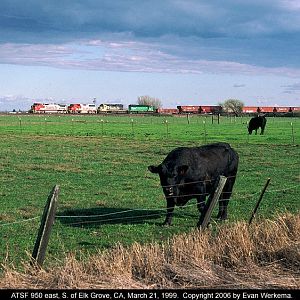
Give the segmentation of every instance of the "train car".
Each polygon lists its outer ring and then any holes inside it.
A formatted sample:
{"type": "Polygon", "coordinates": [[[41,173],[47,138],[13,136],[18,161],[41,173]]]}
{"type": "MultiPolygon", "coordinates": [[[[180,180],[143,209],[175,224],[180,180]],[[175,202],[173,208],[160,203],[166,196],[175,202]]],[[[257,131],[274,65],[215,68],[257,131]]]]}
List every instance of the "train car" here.
{"type": "Polygon", "coordinates": [[[280,107],[278,106],[277,108],[277,106],[272,109],[274,109],[273,112],[278,113],[291,113],[297,111],[299,111],[300,109],[299,107],[280,107]]]}
{"type": "Polygon", "coordinates": [[[255,113],[259,113],[261,111],[260,107],[254,106],[244,106],[242,110],[242,112],[247,114],[247,113],[251,114],[255,113]]]}
{"type": "Polygon", "coordinates": [[[274,107],[273,110],[274,113],[285,113],[292,112],[292,108],[290,107],[274,107]]]}
{"type": "Polygon", "coordinates": [[[274,107],[259,107],[259,113],[265,113],[267,114],[274,113],[274,107]]]}
{"type": "Polygon", "coordinates": [[[178,109],[174,108],[159,108],[155,111],[157,111],[157,113],[167,115],[171,115],[178,114],[178,109]]]}
{"type": "Polygon", "coordinates": [[[195,114],[200,113],[200,106],[196,105],[188,105],[186,106],[177,106],[178,112],[180,114],[184,113],[195,114]]]}
{"type": "Polygon", "coordinates": [[[300,107],[290,107],[292,113],[293,112],[300,112],[300,107]]]}
{"type": "Polygon", "coordinates": [[[144,105],[138,105],[132,104],[128,106],[128,112],[131,113],[154,113],[155,111],[155,110],[154,106],[144,105]]]}
{"type": "Polygon", "coordinates": [[[200,113],[209,114],[218,114],[222,112],[222,106],[218,105],[211,105],[209,106],[201,105],[199,111],[200,113]]]}
{"type": "Polygon", "coordinates": [[[124,109],[124,105],[122,104],[100,104],[97,110],[98,113],[125,113],[128,111],[124,109]]]}
{"type": "Polygon", "coordinates": [[[84,114],[95,114],[97,113],[97,109],[95,104],[83,104],[77,103],[75,104],[70,104],[68,107],[68,112],[72,114],[79,114],[77,113],[84,114]]]}
{"type": "Polygon", "coordinates": [[[268,106],[261,106],[263,107],[255,106],[244,106],[242,110],[243,113],[248,114],[273,114],[274,112],[274,107],[268,106]]]}
{"type": "Polygon", "coordinates": [[[273,108],[273,111],[274,115],[279,115],[277,116],[284,115],[294,115],[294,113],[300,113],[300,107],[281,107],[277,106],[273,108]]]}
{"type": "Polygon", "coordinates": [[[190,105],[188,106],[177,106],[178,112],[180,113],[199,114],[214,114],[221,113],[222,109],[222,107],[218,105],[200,105],[202,106],[194,105],[190,105]]]}
{"type": "Polygon", "coordinates": [[[30,112],[33,113],[39,114],[44,113],[67,113],[67,105],[62,104],[50,103],[51,104],[45,103],[34,103],[31,107],[30,112]]]}

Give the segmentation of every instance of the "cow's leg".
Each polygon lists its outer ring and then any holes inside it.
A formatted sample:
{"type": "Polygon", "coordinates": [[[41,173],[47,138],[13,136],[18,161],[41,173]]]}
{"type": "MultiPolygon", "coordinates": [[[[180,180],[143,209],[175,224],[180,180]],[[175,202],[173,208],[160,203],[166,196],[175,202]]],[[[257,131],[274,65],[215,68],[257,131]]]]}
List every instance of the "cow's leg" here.
{"type": "Polygon", "coordinates": [[[205,204],[206,197],[205,190],[203,187],[200,192],[200,195],[196,197],[197,201],[197,207],[200,214],[200,215],[204,213],[206,208],[206,202],[205,204]]]}
{"type": "Polygon", "coordinates": [[[197,198],[197,207],[200,214],[202,214],[205,210],[205,196],[200,196],[198,197],[197,198]]]}
{"type": "Polygon", "coordinates": [[[263,125],[261,128],[261,133],[259,134],[263,135],[264,133],[265,126],[263,125]]]}
{"type": "Polygon", "coordinates": [[[255,130],[255,135],[257,135],[257,127],[255,130]]]}
{"type": "Polygon", "coordinates": [[[196,198],[197,200],[197,206],[200,214],[199,216],[199,220],[197,224],[197,227],[200,227],[202,224],[204,220],[207,209],[212,199],[213,193],[211,190],[215,190],[209,185],[204,184],[201,188],[199,192],[200,192],[200,195],[196,198]],[[207,202],[206,201],[206,197],[209,196],[207,202]]]}
{"type": "Polygon", "coordinates": [[[167,201],[167,207],[166,218],[163,224],[164,225],[171,225],[172,220],[174,211],[175,204],[174,199],[172,199],[168,198],[167,201]]]}
{"type": "Polygon", "coordinates": [[[229,192],[223,191],[223,192],[220,197],[219,202],[219,211],[217,217],[217,219],[222,220],[226,220],[227,218],[227,208],[229,201],[229,197],[231,196],[231,192],[229,192]]]}
{"type": "Polygon", "coordinates": [[[217,219],[222,220],[226,220],[227,218],[227,208],[232,192],[233,186],[235,181],[235,177],[233,177],[228,179],[223,189],[223,191],[219,199],[219,211],[217,217],[217,219]]]}
{"type": "Polygon", "coordinates": [[[206,205],[205,201],[206,197],[205,195],[202,195],[197,197],[197,206],[199,213],[199,220],[197,226],[200,227],[203,221],[205,215],[206,209],[206,205]]]}

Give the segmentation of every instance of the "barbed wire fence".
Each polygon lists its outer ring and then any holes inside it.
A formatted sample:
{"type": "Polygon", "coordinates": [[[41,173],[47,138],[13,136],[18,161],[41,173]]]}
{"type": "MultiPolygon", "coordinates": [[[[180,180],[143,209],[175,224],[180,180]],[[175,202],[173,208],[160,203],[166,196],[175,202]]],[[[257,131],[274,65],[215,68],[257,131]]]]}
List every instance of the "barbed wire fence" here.
{"type": "MultiPolygon", "coordinates": [[[[94,220],[90,222],[93,223],[97,222],[101,223],[101,218],[105,217],[127,214],[131,212],[151,211],[155,211],[164,213],[167,210],[165,205],[158,208],[151,207],[147,208],[139,208],[124,210],[116,212],[107,213],[101,214],[75,215],[63,215],[59,214],[54,218],[59,219],[79,219],[100,218],[99,220],[94,220]]],[[[238,196],[238,200],[232,197],[229,199],[223,199],[217,201],[219,202],[231,200],[229,201],[242,201],[246,199],[253,199],[261,193],[260,191],[242,196],[238,196]]],[[[25,223],[33,221],[41,218],[40,216],[36,216],[31,218],[19,220],[11,222],[0,222],[0,226],[8,226],[16,224],[25,223]]],[[[279,189],[269,190],[266,191],[267,194],[275,193],[279,193],[293,190],[293,191],[300,187],[298,183],[297,185],[287,187],[279,189]]],[[[184,213],[184,210],[187,208],[193,207],[197,208],[197,203],[192,203],[190,204],[186,204],[183,206],[175,206],[175,209],[184,213]]],[[[105,219],[103,222],[120,220],[124,220],[123,215],[119,218],[105,219]]],[[[133,219],[141,217],[145,217],[144,213],[143,215],[136,215],[132,217],[128,216],[124,217],[127,219],[133,219]]],[[[79,225],[83,222],[77,222],[75,223],[68,223],[68,225],[79,225]]],[[[204,193],[202,194],[192,194],[194,196],[199,196],[203,195],[208,196],[208,193],[204,193]]],[[[186,195],[182,195],[179,197],[190,197],[191,193],[186,195]]],[[[228,192],[223,192],[223,194],[230,193],[228,192]]],[[[153,214],[156,216],[158,214],[153,214]]]]}
{"type": "MultiPolygon", "coordinates": [[[[35,221],[41,218],[41,222],[39,230],[32,255],[32,263],[35,265],[42,266],[44,260],[49,238],[54,220],[72,220],[74,221],[64,223],[67,226],[78,226],[95,225],[100,226],[107,223],[121,221],[122,223],[127,222],[131,224],[138,222],[142,219],[156,217],[162,217],[166,211],[166,207],[150,208],[141,208],[131,209],[108,213],[101,214],[71,215],[56,214],[57,201],[58,195],[58,188],[56,185],[49,195],[42,218],[37,216],[23,220],[14,221],[12,222],[0,223],[0,228],[6,226],[11,226],[18,224],[35,221]],[[51,200],[56,201],[52,204],[51,200]]],[[[238,197],[238,199],[234,198],[233,201],[241,201],[247,199],[251,199],[254,201],[258,194],[260,194],[259,200],[256,204],[248,224],[250,225],[257,211],[258,206],[266,190],[270,180],[269,178],[262,192],[258,192],[238,197]]],[[[208,207],[202,219],[203,229],[206,228],[210,220],[212,211],[216,202],[228,201],[224,195],[230,192],[223,192],[222,199],[219,199],[222,190],[211,207],[208,207]]],[[[300,185],[295,185],[287,187],[267,191],[267,193],[280,193],[288,191],[295,191],[300,185]]],[[[198,203],[185,204],[183,211],[181,208],[180,211],[186,217],[196,217],[196,213],[194,214],[185,213],[186,208],[197,208],[198,203]]],[[[181,195],[181,197],[202,196],[208,196],[210,193],[204,193],[202,194],[192,194],[181,195]]],[[[186,184],[195,184],[208,182],[206,181],[198,181],[186,184]]],[[[178,211],[178,206],[174,208],[178,211]]],[[[182,186],[183,184],[178,185],[182,186]]]]}

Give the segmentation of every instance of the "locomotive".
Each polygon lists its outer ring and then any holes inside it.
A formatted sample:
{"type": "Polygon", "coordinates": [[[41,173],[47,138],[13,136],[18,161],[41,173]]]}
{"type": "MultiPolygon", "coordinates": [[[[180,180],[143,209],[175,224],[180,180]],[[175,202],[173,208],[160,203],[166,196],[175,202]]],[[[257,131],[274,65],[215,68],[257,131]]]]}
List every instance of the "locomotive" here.
{"type": "Polygon", "coordinates": [[[70,104],[67,109],[67,112],[73,114],[79,114],[77,113],[84,114],[95,114],[97,113],[97,109],[95,104],[82,104],[78,103],[76,104],[70,104]]]}
{"type": "Polygon", "coordinates": [[[125,113],[128,111],[124,109],[124,105],[122,104],[100,104],[97,110],[98,113],[125,113]]]}
{"type": "Polygon", "coordinates": [[[52,103],[51,104],[45,103],[34,103],[29,111],[31,113],[67,113],[68,111],[67,105],[62,104],[58,104],[52,103]]]}

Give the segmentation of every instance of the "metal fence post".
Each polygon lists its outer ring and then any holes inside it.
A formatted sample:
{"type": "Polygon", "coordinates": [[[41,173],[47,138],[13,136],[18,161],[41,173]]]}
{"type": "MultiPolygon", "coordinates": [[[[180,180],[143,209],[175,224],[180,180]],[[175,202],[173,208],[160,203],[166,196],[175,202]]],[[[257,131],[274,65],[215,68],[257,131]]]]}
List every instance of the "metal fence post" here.
{"type": "Polygon", "coordinates": [[[47,247],[49,240],[52,227],[55,219],[55,215],[57,206],[57,202],[59,191],[59,186],[55,185],[48,197],[44,210],[40,226],[37,237],[32,254],[33,262],[36,262],[40,267],[43,264],[47,247]]]}
{"type": "Polygon", "coordinates": [[[199,224],[201,228],[205,228],[208,226],[211,216],[213,209],[215,206],[221,194],[226,183],[227,179],[225,176],[220,176],[220,179],[217,187],[214,193],[212,200],[208,203],[207,202],[208,207],[205,213],[204,217],[199,220],[199,224]]]}
{"type": "Polygon", "coordinates": [[[268,178],[266,183],[261,193],[259,198],[253,211],[249,221],[249,225],[251,224],[253,219],[254,219],[256,212],[259,206],[261,201],[268,186],[271,179],[269,178],[268,178]]]}

